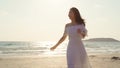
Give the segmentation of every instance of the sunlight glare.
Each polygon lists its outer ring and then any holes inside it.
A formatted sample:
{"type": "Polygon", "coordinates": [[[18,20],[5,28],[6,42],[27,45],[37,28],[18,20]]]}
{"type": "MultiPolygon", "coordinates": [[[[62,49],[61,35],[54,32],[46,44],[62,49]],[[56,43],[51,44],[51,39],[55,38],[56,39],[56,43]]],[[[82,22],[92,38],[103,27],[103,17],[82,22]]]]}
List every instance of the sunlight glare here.
{"type": "Polygon", "coordinates": [[[67,2],[69,1],[67,0],[46,0],[46,3],[56,6],[55,5],[59,6],[57,5],[60,5],[61,6],[67,2]]]}

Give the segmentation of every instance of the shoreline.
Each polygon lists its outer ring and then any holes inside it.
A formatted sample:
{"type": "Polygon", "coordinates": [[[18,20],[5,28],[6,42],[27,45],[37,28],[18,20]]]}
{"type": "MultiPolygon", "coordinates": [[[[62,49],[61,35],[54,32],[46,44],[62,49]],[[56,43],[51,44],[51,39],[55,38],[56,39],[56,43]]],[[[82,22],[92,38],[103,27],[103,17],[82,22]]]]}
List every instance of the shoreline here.
{"type": "MultiPolygon", "coordinates": [[[[19,58],[22,57],[20,58],[25,57],[23,58],[27,57],[26,58],[30,57],[28,58],[33,57],[62,57],[67,55],[0,55],[0,58],[13,58],[11,57],[15,58],[15,57],[19,58]]],[[[100,56],[98,55],[102,56],[106,55],[109,56],[107,55],[112,56],[110,55],[120,56],[120,53],[87,53],[87,54],[89,57],[94,56],[100,56]]]]}
{"type": "MultiPolygon", "coordinates": [[[[30,55],[32,56],[0,56],[0,64],[1,68],[67,68],[67,62],[66,57],[65,55],[57,56],[42,56],[38,55],[40,56],[30,55]]],[[[111,54],[96,54],[88,55],[90,64],[91,64],[92,68],[102,68],[100,67],[105,68],[120,68],[120,59],[115,59],[117,58],[113,59],[111,58],[114,57],[118,57],[120,58],[120,54],[118,53],[115,53],[111,54]]]]}

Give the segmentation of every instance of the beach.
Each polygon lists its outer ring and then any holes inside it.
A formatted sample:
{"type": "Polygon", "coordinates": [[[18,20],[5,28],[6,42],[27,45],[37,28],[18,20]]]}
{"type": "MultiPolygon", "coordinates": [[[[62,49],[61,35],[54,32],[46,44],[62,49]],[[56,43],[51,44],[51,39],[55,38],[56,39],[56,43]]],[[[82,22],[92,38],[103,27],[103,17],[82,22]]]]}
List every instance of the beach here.
{"type": "MultiPolygon", "coordinates": [[[[0,68],[67,68],[66,56],[65,55],[63,56],[4,56],[6,57],[2,56],[0,58],[0,68]]],[[[116,53],[112,54],[101,54],[87,55],[89,56],[89,60],[92,67],[93,68],[120,68],[120,54],[115,54],[116,53]]]]}
{"type": "MultiPolygon", "coordinates": [[[[66,55],[67,43],[65,42],[54,51],[50,51],[49,48],[55,44],[54,42],[15,42],[17,41],[12,42],[8,41],[3,41],[5,42],[0,42],[0,68],[67,68],[67,67],[66,55]]],[[[92,68],[120,68],[120,42],[84,42],[85,46],[89,59],[90,65],[91,63],[92,68]]]]}

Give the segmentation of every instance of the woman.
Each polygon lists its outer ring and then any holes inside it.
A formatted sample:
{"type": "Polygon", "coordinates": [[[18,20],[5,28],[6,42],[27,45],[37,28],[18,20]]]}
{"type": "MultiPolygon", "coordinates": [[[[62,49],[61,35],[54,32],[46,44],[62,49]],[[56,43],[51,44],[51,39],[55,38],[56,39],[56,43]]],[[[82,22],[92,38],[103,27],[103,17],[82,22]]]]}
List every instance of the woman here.
{"type": "Polygon", "coordinates": [[[87,31],[85,27],[85,23],[83,19],[81,17],[79,12],[77,8],[73,7],[72,7],[69,12],[69,15],[68,15],[71,21],[71,23],[66,24],[64,33],[62,37],[55,46],[54,46],[49,49],[53,50],[59,45],[66,39],[67,35],[69,36],[69,41],[67,49],[67,60],[68,68],[91,68],[91,67],[89,63],[88,57],[85,49],[83,43],[81,39],[82,39],[87,35],[87,31]]]}

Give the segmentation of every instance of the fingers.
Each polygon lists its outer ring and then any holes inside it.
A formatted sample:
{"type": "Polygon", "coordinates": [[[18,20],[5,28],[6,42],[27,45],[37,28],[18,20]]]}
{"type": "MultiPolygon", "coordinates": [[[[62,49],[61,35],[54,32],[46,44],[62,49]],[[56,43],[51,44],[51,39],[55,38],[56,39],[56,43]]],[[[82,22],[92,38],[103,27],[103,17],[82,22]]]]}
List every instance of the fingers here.
{"type": "Polygon", "coordinates": [[[81,30],[79,29],[76,31],[79,33],[81,33],[81,30]]]}
{"type": "Polygon", "coordinates": [[[53,51],[54,51],[55,47],[51,47],[50,50],[53,51]]]}
{"type": "Polygon", "coordinates": [[[52,51],[55,49],[51,48],[49,49],[52,51]]]}

